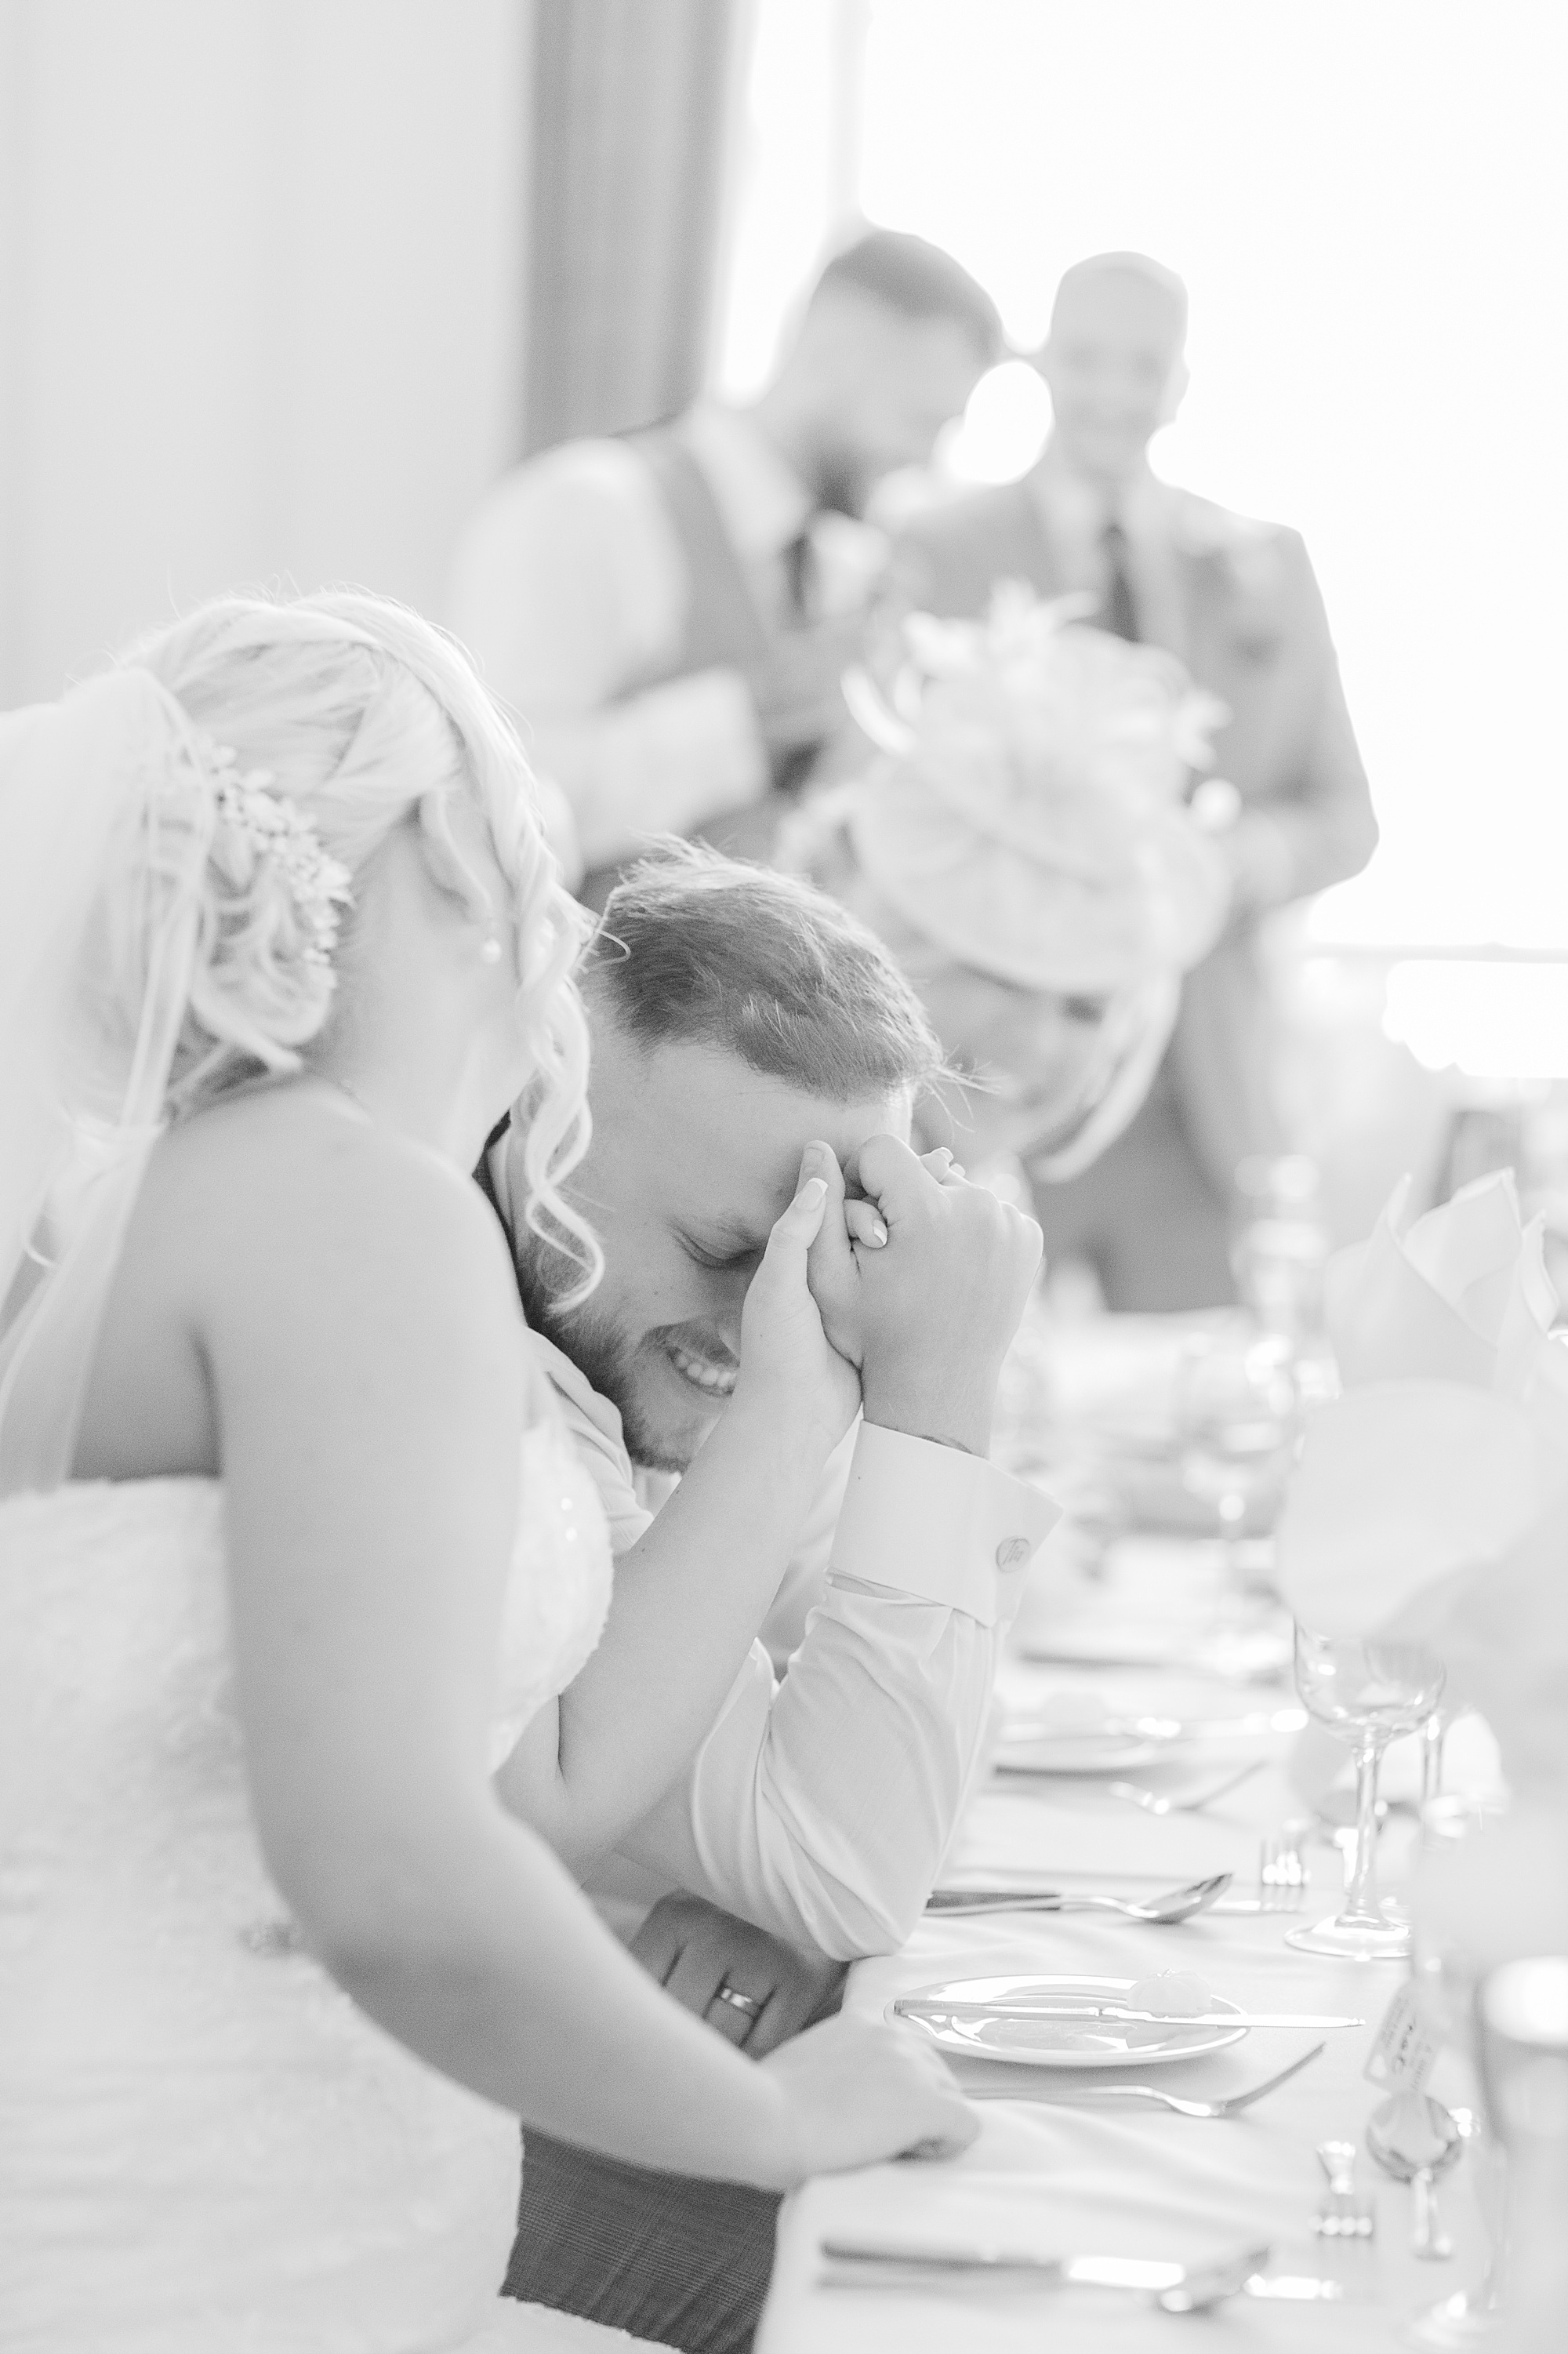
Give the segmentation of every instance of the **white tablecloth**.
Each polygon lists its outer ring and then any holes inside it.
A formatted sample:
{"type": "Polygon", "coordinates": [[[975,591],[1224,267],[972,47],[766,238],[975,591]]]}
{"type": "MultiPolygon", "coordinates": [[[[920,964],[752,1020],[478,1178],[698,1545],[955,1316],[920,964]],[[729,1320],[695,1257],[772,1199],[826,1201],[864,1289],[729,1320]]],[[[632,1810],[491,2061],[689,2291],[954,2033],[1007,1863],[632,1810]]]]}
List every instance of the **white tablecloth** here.
{"type": "MultiPolygon", "coordinates": [[[[1368,2025],[1330,2034],[1322,2057],[1240,2119],[1200,2122],[1140,2104],[1112,2110],[1072,2105],[1104,2077],[956,2062],[965,2084],[1002,2085],[1010,2096],[985,2102],[980,2138],[958,2162],[890,2165],[810,2183],[785,2204],[774,2284],[758,2341],[758,2354],[933,2354],[937,2349],[991,2354],[1054,2343],[1089,2354],[1139,2354],[1184,2328],[1214,2346],[1390,2349],[1411,2314],[1479,2276],[1484,2256],[1467,2157],[1442,2188],[1443,2214],[1457,2253],[1445,2264],[1410,2255],[1411,2194],[1359,2157],[1358,2178],[1377,2201],[1374,2240],[1335,2243],[1310,2231],[1324,2183],[1314,2148],[1328,2138],[1357,2140],[1382,2094],[1361,2075],[1374,2030],[1402,1978],[1403,1966],[1320,1960],[1286,1946],[1285,1930],[1338,1909],[1340,1859],[1320,1844],[1308,1850],[1313,1885],[1298,1915],[1205,1915],[1178,1928],[1153,1928],[1097,1914],[926,1921],[897,1956],[863,1963],[853,1971],[845,2007],[878,2014],[895,1993],[945,1978],[1020,1970],[1135,1978],[1166,1967],[1196,1970],[1215,1992],[1251,2008],[1355,2014],[1368,2025]],[[1267,2241],[1271,2271],[1340,2278],[1346,2301],[1298,2306],[1237,2298],[1203,2320],[1177,2320],[1128,2293],[960,2285],[912,2291],[820,2286],[820,2243],[832,2234],[1198,2260],[1267,2241]]],[[[1205,1762],[1265,1755],[1268,1766],[1207,1813],[1156,1819],[1065,1779],[984,1783],[975,1797],[943,1877],[949,1883],[1002,1871],[1144,1890],[1231,1868],[1235,1893],[1256,1894],[1260,1834],[1304,1810],[1284,1777],[1289,1736],[1214,1744],[1205,1762]]],[[[1150,1594],[1172,1597],[1168,1623],[1193,1634],[1213,1600],[1210,1551],[1173,1540],[1128,1539],[1092,1588],[1048,1567],[1033,1591],[1023,1631],[1039,1640],[1087,1606],[1102,1625],[1148,1626],[1150,1594]]],[[[1012,1701],[1068,1686],[1104,1692],[1114,1705],[1216,1703],[1225,1712],[1289,1704],[1292,1691],[1195,1686],[1192,1671],[1064,1670],[1010,1664],[1003,1679],[1012,1701]]],[[[1261,2030],[1212,2058],[1124,2074],[1204,2099],[1262,2081],[1317,2038],[1261,2030]]],[[[1475,2100],[1457,2062],[1444,2055],[1432,2088],[1457,2102],[1475,2100]]],[[[1155,1787],[1171,1774],[1143,1767],[1128,1777],[1155,1787]]],[[[1386,1845],[1397,1884],[1399,1836],[1386,1845]]]]}

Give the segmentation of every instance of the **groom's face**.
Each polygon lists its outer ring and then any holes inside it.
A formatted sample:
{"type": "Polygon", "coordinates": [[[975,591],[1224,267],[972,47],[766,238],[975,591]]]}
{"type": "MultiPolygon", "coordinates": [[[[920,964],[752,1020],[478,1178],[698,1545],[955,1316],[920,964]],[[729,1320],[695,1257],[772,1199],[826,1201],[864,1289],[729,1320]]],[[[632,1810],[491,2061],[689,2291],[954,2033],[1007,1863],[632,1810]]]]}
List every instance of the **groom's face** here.
{"type": "Polygon", "coordinates": [[[632,1459],[652,1469],[683,1469],[712,1428],[734,1387],[739,1365],[741,1306],[774,1223],[794,1194],[803,1147],[816,1138],[831,1143],[842,1161],[879,1132],[908,1139],[912,1104],[902,1090],[846,1105],[755,1070],[737,1055],[683,1040],[651,1048],[628,1038],[590,1002],[592,1143],[566,1191],[599,1235],[605,1257],[605,1278],[583,1308],[563,1311],[552,1305],[546,1287],[554,1256],[526,1248],[521,1271],[529,1315],[620,1410],[632,1459]]]}

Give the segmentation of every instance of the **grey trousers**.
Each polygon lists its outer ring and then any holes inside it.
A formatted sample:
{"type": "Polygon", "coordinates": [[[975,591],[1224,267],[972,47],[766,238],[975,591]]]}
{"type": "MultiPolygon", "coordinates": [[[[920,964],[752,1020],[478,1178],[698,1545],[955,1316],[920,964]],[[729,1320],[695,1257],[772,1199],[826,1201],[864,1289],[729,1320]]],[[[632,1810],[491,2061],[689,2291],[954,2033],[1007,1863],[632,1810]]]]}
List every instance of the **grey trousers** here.
{"type": "Polygon", "coordinates": [[[768,2290],[773,2262],[779,2195],[753,2188],[647,2170],[587,2152],[531,2129],[525,2138],[519,2228],[504,2285],[506,2296],[540,2303],[694,2354],[748,2354],[768,2290]]]}

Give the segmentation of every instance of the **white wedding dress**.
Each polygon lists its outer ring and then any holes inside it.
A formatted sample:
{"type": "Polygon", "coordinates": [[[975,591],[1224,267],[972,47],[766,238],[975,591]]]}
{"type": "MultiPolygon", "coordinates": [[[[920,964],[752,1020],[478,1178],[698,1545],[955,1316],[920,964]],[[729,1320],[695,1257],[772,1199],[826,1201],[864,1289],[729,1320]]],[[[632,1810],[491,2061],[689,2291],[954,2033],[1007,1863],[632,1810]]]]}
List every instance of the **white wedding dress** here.
{"type": "MultiPolygon", "coordinates": [[[[629,2345],[623,2334],[498,2297],[516,2218],[520,2163],[517,2120],[435,2073],[376,2027],[299,1946],[252,1830],[231,1682],[221,1484],[198,1478],[74,1485],[0,1503],[0,2343],[12,2354],[540,2354],[629,2345]]],[[[609,1598],[610,1556],[599,1501],[557,1423],[547,1421],[524,1440],[525,1514],[508,1597],[498,1758],[538,1705],[569,1683],[597,1643],[609,1598]]]]}

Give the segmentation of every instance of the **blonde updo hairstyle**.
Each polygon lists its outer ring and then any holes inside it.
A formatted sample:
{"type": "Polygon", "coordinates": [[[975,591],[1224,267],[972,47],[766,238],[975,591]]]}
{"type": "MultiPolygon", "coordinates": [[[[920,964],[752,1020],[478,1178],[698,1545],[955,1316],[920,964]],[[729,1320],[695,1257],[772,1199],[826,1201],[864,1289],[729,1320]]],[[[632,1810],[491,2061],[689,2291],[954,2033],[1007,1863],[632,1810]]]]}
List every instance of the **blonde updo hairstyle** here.
{"type": "Polygon", "coordinates": [[[597,1240],[558,1191],[588,1147],[588,1031],[572,972],[588,934],[588,917],[564,890],[540,821],[532,775],[516,735],[455,642],[411,610],[370,593],[343,588],[281,601],[253,594],[219,597],[128,649],[121,662],[149,671],[177,702],[197,733],[195,765],[215,746],[233,750],[238,775],[263,771],[266,791],[297,805],[351,881],[336,941],[327,959],[279,860],[217,804],[198,888],[196,952],[186,1010],[171,1067],[167,1103],[185,1117],[251,1077],[299,1070],[327,1022],[340,980],[352,989],[355,946],[354,884],[398,827],[413,824],[438,840],[466,875],[450,822],[455,796],[468,794],[481,811],[513,905],[497,910],[480,876],[471,875],[475,922],[514,917],[520,943],[519,1025],[533,1067],[523,1157],[528,1226],[581,1268],[574,1299],[592,1289],[603,1267],[597,1240]]]}

